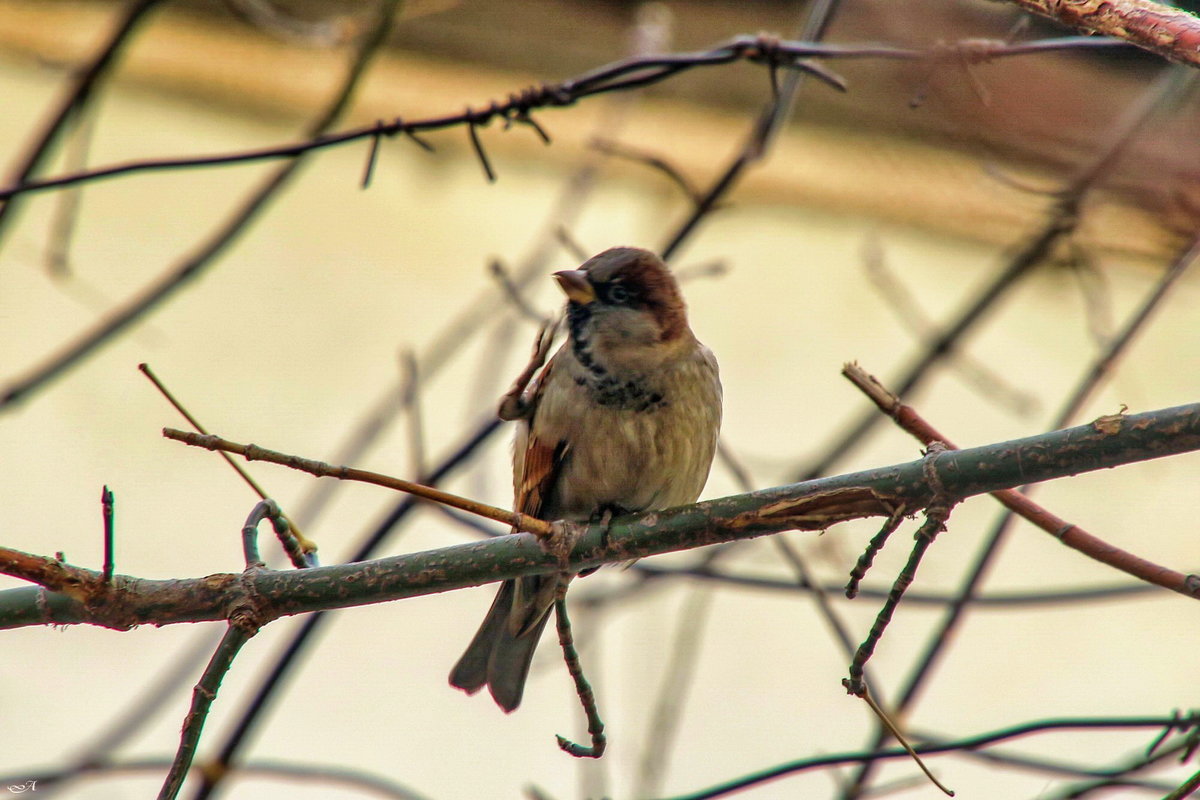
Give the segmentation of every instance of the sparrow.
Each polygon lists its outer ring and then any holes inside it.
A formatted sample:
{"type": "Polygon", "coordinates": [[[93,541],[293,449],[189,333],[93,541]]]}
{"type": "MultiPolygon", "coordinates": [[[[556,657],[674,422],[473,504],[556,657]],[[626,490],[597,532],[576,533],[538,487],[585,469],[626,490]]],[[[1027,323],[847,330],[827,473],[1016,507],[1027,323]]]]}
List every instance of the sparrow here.
{"type": "MultiPolygon", "coordinates": [[[[576,269],[553,273],[567,300],[565,316],[569,336],[526,391],[525,385],[540,363],[535,361],[501,403],[500,418],[518,420],[513,458],[514,510],[548,521],[596,522],[624,514],[693,503],[706,483],[717,444],[722,412],[722,391],[716,358],[692,333],[678,284],[661,258],[646,250],[621,246],[599,253],[576,269]]],[[[497,704],[508,713],[519,706],[533,654],[548,619],[562,577],[551,574],[505,580],[473,640],[450,674],[449,684],[472,694],[486,685],[497,704]]]]}

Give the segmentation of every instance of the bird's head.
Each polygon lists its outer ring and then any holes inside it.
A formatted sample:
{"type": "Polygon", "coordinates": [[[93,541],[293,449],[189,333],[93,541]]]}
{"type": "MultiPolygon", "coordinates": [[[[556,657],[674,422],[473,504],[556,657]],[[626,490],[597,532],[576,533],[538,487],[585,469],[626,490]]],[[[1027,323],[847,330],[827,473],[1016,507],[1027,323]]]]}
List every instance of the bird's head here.
{"type": "Polygon", "coordinates": [[[573,337],[586,339],[598,351],[617,358],[639,352],[667,352],[690,335],[684,302],[676,281],[664,262],[650,251],[629,247],[617,247],[605,251],[591,258],[577,269],[557,272],[553,275],[568,298],[568,317],[573,337]]]}

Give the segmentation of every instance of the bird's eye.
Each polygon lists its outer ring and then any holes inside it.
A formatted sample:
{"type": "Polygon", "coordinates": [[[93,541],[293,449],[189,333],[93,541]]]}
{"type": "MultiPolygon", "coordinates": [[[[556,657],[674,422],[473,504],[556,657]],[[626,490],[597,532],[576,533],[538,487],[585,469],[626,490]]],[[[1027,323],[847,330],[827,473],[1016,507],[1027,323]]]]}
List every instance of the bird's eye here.
{"type": "Polygon", "coordinates": [[[626,288],[619,284],[611,284],[606,293],[607,299],[611,304],[618,305],[626,304],[630,300],[631,294],[626,288]]]}

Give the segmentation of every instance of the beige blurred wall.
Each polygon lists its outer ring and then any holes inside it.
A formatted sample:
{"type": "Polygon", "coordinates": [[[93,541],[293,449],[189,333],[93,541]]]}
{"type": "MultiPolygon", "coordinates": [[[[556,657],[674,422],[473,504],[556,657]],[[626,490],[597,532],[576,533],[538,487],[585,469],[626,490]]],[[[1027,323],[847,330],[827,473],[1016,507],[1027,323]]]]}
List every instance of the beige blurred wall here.
{"type": "MultiPolygon", "coordinates": [[[[533,248],[582,144],[611,107],[602,99],[543,116],[557,143],[545,151],[528,130],[482,132],[500,180],[487,185],[460,129],[430,136],[436,155],[401,141],[383,143],[371,188],[360,189],[365,143],[324,152],[227,255],[141,325],[23,405],[0,416],[0,522],[4,544],[94,567],[101,562],[100,486],[117,493],[117,570],[144,577],[194,576],[240,568],[239,529],[254,500],[215,457],[161,439],[159,428],[181,423],[134,367],[148,361],[213,432],[313,457],[328,457],[360,415],[398,380],[400,353],[424,353],[457,311],[478,297],[492,298],[480,325],[492,340],[504,304],[485,266],[493,256],[515,265],[533,248]]],[[[722,259],[729,273],[686,286],[695,331],[719,354],[726,388],[726,438],[762,486],[785,481],[862,403],[837,373],[851,359],[886,377],[917,347],[863,273],[863,246],[873,238],[931,318],[947,318],[1002,259],[1001,247],[1035,219],[1036,202],[915,144],[874,145],[804,128],[783,137],[775,154],[689,244],[678,266],[722,259]],[[973,181],[968,207],[961,191],[906,214],[887,210],[911,169],[924,180],[973,181]],[[874,207],[850,186],[869,157],[881,196],[874,207]],[[983,213],[1023,202],[1008,218],[983,213]]],[[[614,610],[598,626],[580,619],[585,662],[595,675],[613,746],[600,765],[578,765],[556,750],[553,734],[580,734],[579,712],[550,640],[520,712],[505,717],[485,698],[465,698],[444,677],[490,601],[490,587],[341,612],[257,738],[252,755],[378,772],[433,797],[516,797],[530,782],[563,799],[606,774],[613,796],[626,796],[674,633],[673,613],[692,590],[681,585],[614,610]]],[[[1135,601],[1036,611],[976,611],[912,720],[963,734],[1048,715],[1168,713],[1191,678],[1200,635],[1194,604],[1159,592],[1135,601]]],[[[724,591],[716,594],[665,790],[686,791],[803,755],[857,748],[870,727],[869,713],[841,690],[845,661],[805,598],[724,591]]],[[[0,251],[0,378],[18,376],[191,251],[269,169],[268,165],[131,176],[85,187],[68,280],[51,278],[42,263],[55,195],[36,197],[0,251]]],[[[116,632],[90,628],[31,628],[2,634],[0,774],[56,763],[123,706],[208,625],[116,632]]],[[[970,341],[971,351],[1013,386],[1045,400],[1037,415],[1019,418],[949,371],[918,397],[922,410],[963,446],[1040,432],[1092,352],[1077,281],[1064,271],[1042,270],[970,341]]],[[[294,117],[250,99],[242,109],[178,87],[153,52],[171,48],[146,35],[127,77],[106,92],[90,155],[96,165],[161,154],[229,152],[298,138],[294,117]]],[[[1185,571],[1195,566],[1195,455],[1061,481],[1038,492],[1052,509],[1120,545],[1185,571]]],[[[1195,401],[1200,285],[1188,280],[1081,418],[1195,401]]],[[[431,458],[447,451],[486,413],[523,358],[532,327],[521,323],[512,348],[499,362],[478,337],[423,387],[424,435],[431,458]]],[[[659,244],[687,207],[659,176],[626,166],[608,169],[571,234],[588,248],[659,244]]],[[[511,76],[465,75],[405,55],[383,63],[364,91],[358,117],[439,113],[512,89],[511,76]]],[[[62,74],[30,60],[33,49],[77,46],[73,28],[26,31],[32,44],[0,58],[0,141],[9,164],[62,89],[62,74]]],[[[700,179],[736,147],[749,120],[640,101],[624,135],[677,156],[700,179]]],[[[1121,578],[1021,525],[988,583],[995,590],[1106,584],[1121,578]]],[[[375,488],[345,487],[310,530],[327,561],[339,560],[396,499],[375,488]]],[[[996,510],[983,498],[963,505],[920,573],[919,588],[950,590],[996,510]]],[[[213,745],[295,622],[280,621],[251,642],[226,681],[204,740],[213,745]]],[[[967,760],[941,760],[935,769],[965,797],[1032,796],[1047,779],[1016,774],[999,778],[967,760]]],[[[902,610],[872,665],[893,689],[936,615],[919,608],[902,610]]],[[[831,581],[844,577],[872,525],[790,537],[831,581]]],[[[1129,311],[1157,277],[1147,262],[1110,252],[1103,260],[1116,316],[1129,311]]],[[[388,547],[389,554],[458,543],[472,534],[427,511],[388,547]]],[[[189,693],[181,691],[125,753],[163,756],[173,751],[189,693]]],[[[507,443],[496,440],[482,468],[450,486],[505,506],[507,443]]],[[[391,428],[358,466],[410,475],[409,435],[402,424],[391,428]]],[[[915,459],[918,446],[890,430],[856,453],[846,469],[915,459]]],[[[82,783],[64,797],[145,798],[159,782],[152,776],[82,783]]],[[[345,788],[251,782],[230,797],[359,798],[345,788]]],[[[286,508],[306,495],[309,478],[258,464],[253,471],[286,508]]],[[[759,788],[751,797],[825,796],[830,779],[817,774],[759,788]]],[[[312,75],[277,66],[312,96],[329,87],[333,56],[307,53],[312,75]]],[[[756,542],[734,561],[755,572],[788,575],[769,542],[756,542]]],[[[861,637],[877,610],[874,602],[837,603],[861,637]]],[[[877,581],[889,580],[905,557],[903,533],[877,566],[877,581]]],[[[1098,735],[1087,756],[1128,750],[1130,740],[1098,735]]],[[[738,491],[729,473],[716,467],[706,497],[738,491]]],[[[530,295],[541,310],[559,302],[547,280],[530,295]]],[[[1037,752],[1079,757],[1059,742],[1047,738],[1037,752]]],[[[582,582],[576,592],[623,579],[607,572],[582,582]]],[[[313,98],[287,97],[279,105],[307,109],[313,98]]],[[[16,2],[2,14],[36,13],[16,2]]],[[[925,785],[902,796],[933,796],[925,785]]]]}

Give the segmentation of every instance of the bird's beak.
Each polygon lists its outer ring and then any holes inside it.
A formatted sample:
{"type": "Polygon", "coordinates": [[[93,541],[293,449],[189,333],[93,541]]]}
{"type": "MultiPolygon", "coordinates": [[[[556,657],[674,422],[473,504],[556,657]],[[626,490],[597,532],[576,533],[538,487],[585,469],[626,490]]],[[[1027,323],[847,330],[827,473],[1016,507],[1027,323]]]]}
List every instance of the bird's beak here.
{"type": "Polygon", "coordinates": [[[586,272],[582,270],[566,270],[553,273],[553,277],[558,281],[560,287],[567,296],[569,300],[581,305],[586,305],[595,301],[596,297],[595,289],[589,280],[586,272]]]}

